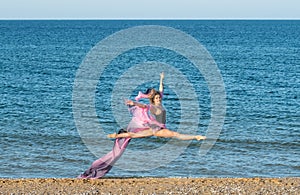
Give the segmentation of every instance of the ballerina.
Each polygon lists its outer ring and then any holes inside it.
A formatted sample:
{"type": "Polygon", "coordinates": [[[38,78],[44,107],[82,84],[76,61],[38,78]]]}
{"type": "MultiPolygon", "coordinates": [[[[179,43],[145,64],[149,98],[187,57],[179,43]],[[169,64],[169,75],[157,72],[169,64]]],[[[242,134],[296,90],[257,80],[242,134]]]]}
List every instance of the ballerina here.
{"type": "Polygon", "coordinates": [[[129,106],[129,110],[132,115],[131,121],[128,125],[126,130],[121,129],[118,133],[108,135],[109,138],[116,138],[114,144],[112,151],[95,161],[92,164],[84,173],[79,175],[78,178],[89,179],[95,179],[100,178],[107,174],[112,168],[116,161],[121,157],[129,143],[132,138],[137,138],[153,136],[162,137],[174,137],[179,139],[188,140],[195,139],[199,140],[207,138],[205,136],[197,135],[186,135],[177,133],[166,128],[166,112],[164,108],[161,103],[161,101],[163,94],[163,83],[164,75],[162,72],[160,75],[160,83],[159,92],[152,88],[148,89],[145,93],[139,92],[138,96],[135,98],[136,102],[129,100],[128,99],[125,103],[129,106]],[[148,98],[151,103],[149,104],[142,104],[138,102],[141,98],[148,98]]]}

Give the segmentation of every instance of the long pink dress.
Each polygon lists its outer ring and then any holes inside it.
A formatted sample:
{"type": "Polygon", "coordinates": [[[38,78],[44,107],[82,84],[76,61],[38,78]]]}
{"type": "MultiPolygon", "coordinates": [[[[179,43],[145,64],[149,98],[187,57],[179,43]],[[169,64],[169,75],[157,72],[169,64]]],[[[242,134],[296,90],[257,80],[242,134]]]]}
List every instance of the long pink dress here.
{"type": "MultiPolygon", "coordinates": [[[[131,139],[132,138],[117,138],[114,143],[113,150],[108,153],[102,157],[92,163],[92,165],[82,174],[77,177],[78,178],[96,179],[102,177],[109,172],[115,163],[121,156],[124,152],[131,139]]],[[[127,127],[127,132],[137,132],[145,130],[151,128],[154,132],[166,127],[164,123],[159,123],[156,119],[150,112],[151,105],[150,104],[145,108],[143,108],[136,106],[129,107],[129,111],[132,116],[131,120],[127,127]]],[[[120,130],[118,133],[124,132],[124,130],[120,130]]],[[[136,100],[140,100],[137,97],[136,100]]],[[[142,93],[139,93],[139,97],[140,95],[142,93]]]]}

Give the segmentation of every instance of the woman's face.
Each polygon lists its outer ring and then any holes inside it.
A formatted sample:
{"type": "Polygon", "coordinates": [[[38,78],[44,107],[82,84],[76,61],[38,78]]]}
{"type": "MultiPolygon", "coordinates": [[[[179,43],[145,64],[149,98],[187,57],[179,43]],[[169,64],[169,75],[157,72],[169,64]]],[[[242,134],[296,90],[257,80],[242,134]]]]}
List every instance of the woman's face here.
{"type": "Polygon", "coordinates": [[[155,95],[153,100],[155,101],[153,101],[155,105],[161,104],[161,96],[157,94],[158,95],[155,95]]]}

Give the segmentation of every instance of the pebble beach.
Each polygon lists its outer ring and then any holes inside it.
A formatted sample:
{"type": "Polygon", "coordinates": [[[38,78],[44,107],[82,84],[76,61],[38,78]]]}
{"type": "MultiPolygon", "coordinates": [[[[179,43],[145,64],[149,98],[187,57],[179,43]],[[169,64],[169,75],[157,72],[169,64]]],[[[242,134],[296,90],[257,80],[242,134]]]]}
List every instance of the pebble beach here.
{"type": "Polygon", "coordinates": [[[73,179],[40,178],[36,179],[0,179],[0,194],[295,194],[295,195],[300,193],[300,178],[120,178],[88,179],[73,179]]]}

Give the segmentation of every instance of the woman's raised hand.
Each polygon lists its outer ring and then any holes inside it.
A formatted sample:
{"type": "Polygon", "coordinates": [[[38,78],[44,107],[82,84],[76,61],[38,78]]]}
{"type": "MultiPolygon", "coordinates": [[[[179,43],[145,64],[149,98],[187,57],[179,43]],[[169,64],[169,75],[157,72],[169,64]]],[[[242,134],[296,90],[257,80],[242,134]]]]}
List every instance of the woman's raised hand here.
{"type": "Polygon", "coordinates": [[[160,74],[160,78],[163,79],[164,79],[164,72],[161,72],[160,74]]]}

